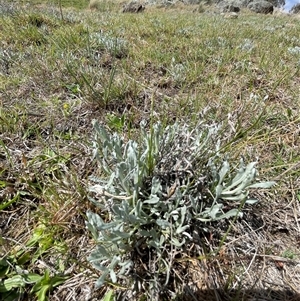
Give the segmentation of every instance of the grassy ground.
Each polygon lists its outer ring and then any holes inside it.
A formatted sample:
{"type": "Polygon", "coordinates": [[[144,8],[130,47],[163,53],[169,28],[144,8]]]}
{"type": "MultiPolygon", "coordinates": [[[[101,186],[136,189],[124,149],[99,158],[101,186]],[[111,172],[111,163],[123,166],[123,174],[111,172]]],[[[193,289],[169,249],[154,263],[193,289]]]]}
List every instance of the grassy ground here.
{"type": "Polygon", "coordinates": [[[99,173],[91,152],[93,134],[91,122],[94,118],[127,137],[137,135],[140,120],[150,120],[150,115],[166,124],[176,121],[188,123],[192,127],[200,118],[207,123],[218,122],[223,126],[223,143],[230,142],[222,152],[236,163],[242,155],[248,162],[259,157],[260,179],[277,181],[276,187],[267,191],[255,191],[255,195],[260,201],[257,205],[245,208],[244,217],[233,225],[221,250],[213,257],[205,258],[206,251],[217,250],[229,222],[220,230],[211,225],[211,238],[204,238],[206,250],[182,264],[182,269],[188,272],[186,287],[177,291],[177,300],[245,300],[252,296],[253,300],[299,300],[300,275],[299,264],[300,230],[299,223],[300,207],[300,137],[300,59],[299,18],[285,15],[258,15],[242,12],[237,19],[227,19],[207,6],[205,13],[198,13],[197,6],[147,7],[143,14],[121,14],[119,5],[103,2],[100,11],[89,11],[86,2],[62,0],[63,10],[59,10],[59,3],[39,0],[28,6],[25,2],[0,3],[0,245],[0,280],[12,280],[7,294],[0,285],[0,300],[79,300],[100,300],[111,285],[95,291],[93,284],[99,275],[86,260],[94,244],[85,226],[86,210],[94,208],[87,198],[89,176],[99,173]]]}

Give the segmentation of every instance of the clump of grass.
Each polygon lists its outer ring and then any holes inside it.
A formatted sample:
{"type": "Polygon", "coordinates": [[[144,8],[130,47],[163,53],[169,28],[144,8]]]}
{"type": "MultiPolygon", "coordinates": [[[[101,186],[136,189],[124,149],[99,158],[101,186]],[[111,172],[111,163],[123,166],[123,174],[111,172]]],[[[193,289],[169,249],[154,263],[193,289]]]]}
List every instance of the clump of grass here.
{"type": "Polygon", "coordinates": [[[94,10],[101,10],[101,9],[103,6],[103,1],[102,4],[100,0],[90,0],[89,4],[88,8],[89,6],[89,9],[94,10]]]}
{"type": "Polygon", "coordinates": [[[89,9],[93,11],[93,10],[101,12],[105,12],[113,10],[113,8],[116,4],[109,0],[90,0],[88,7],[89,9]]]}
{"type": "Polygon", "coordinates": [[[206,9],[205,8],[204,4],[200,2],[197,7],[196,10],[196,12],[200,13],[204,13],[206,9]]]}

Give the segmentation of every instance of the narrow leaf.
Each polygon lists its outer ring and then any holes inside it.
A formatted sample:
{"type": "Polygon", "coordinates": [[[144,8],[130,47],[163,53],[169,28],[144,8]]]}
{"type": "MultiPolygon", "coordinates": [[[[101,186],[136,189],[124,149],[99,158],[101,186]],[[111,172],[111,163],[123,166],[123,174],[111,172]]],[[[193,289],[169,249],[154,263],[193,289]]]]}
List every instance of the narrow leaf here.
{"type": "Polygon", "coordinates": [[[277,183],[273,181],[268,181],[270,182],[266,182],[256,183],[251,185],[247,188],[260,188],[267,189],[275,185],[277,183]]]}
{"type": "Polygon", "coordinates": [[[110,291],[106,293],[106,294],[102,300],[103,301],[113,301],[114,299],[114,294],[113,290],[110,290],[110,291]]]}

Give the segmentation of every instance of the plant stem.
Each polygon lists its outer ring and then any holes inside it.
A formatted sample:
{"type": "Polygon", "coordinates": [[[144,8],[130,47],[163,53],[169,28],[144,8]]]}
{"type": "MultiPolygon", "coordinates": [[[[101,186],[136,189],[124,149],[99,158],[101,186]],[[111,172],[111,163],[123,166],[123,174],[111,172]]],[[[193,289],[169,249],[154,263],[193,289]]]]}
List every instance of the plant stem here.
{"type": "Polygon", "coordinates": [[[62,0],[59,0],[59,7],[62,21],[64,21],[64,18],[62,8],[62,0]]]}

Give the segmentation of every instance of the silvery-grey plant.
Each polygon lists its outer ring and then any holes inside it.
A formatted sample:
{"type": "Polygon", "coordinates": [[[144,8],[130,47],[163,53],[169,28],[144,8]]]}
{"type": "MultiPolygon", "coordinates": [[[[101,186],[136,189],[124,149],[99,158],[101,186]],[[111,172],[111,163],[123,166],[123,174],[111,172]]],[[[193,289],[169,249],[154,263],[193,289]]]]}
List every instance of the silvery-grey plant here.
{"type": "Polygon", "coordinates": [[[239,45],[239,48],[243,51],[251,52],[255,47],[255,46],[254,42],[250,39],[244,39],[242,44],[239,45]]]}
{"type": "Polygon", "coordinates": [[[97,288],[106,282],[119,283],[134,291],[144,291],[151,300],[158,300],[161,293],[167,285],[172,274],[172,267],[175,257],[196,243],[195,233],[203,231],[205,223],[227,218],[242,216],[241,208],[247,202],[251,204],[256,201],[247,197],[250,188],[269,188],[274,182],[254,183],[256,174],[255,161],[247,165],[241,160],[239,169],[234,173],[226,159],[220,164],[219,145],[220,128],[217,124],[209,125],[200,123],[192,129],[185,125],[176,124],[164,127],[159,123],[152,125],[148,132],[143,122],[141,126],[141,135],[139,139],[127,141],[117,133],[111,134],[96,121],[93,122],[95,135],[93,156],[100,164],[100,177],[94,177],[90,187],[91,201],[102,210],[100,214],[87,211],[87,226],[96,242],[96,247],[92,252],[88,259],[96,269],[101,270],[101,276],[96,283],[97,288]],[[224,210],[224,203],[231,209],[224,210]]]}
{"type": "Polygon", "coordinates": [[[11,16],[17,13],[18,12],[17,7],[17,5],[15,3],[1,0],[0,3],[0,15],[2,16],[6,16],[11,15],[11,16]]]}
{"type": "Polygon", "coordinates": [[[175,82],[175,83],[179,83],[179,84],[185,80],[186,76],[186,67],[184,64],[180,63],[176,63],[174,56],[171,61],[171,65],[169,71],[170,75],[175,82]]]}
{"type": "Polygon", "coordinates": [[[126,40],[122,39],[123,38],[114,37],[106,33],[100,32],[95,32],[97,33],[92,33],[90,36],[90,47],[94,50],[104,50],[111,54],[113,56],[119,58],[126,56],[128,52],[128,46],[126,40]]]}
{"type": "Polygon", "coordinates": [[[288,48],[288,52],[292,54],[296,54],[299,55],[300,53],[300,47],[298,46],[294,46],[296,47],[290,47],[288,48]]]}

